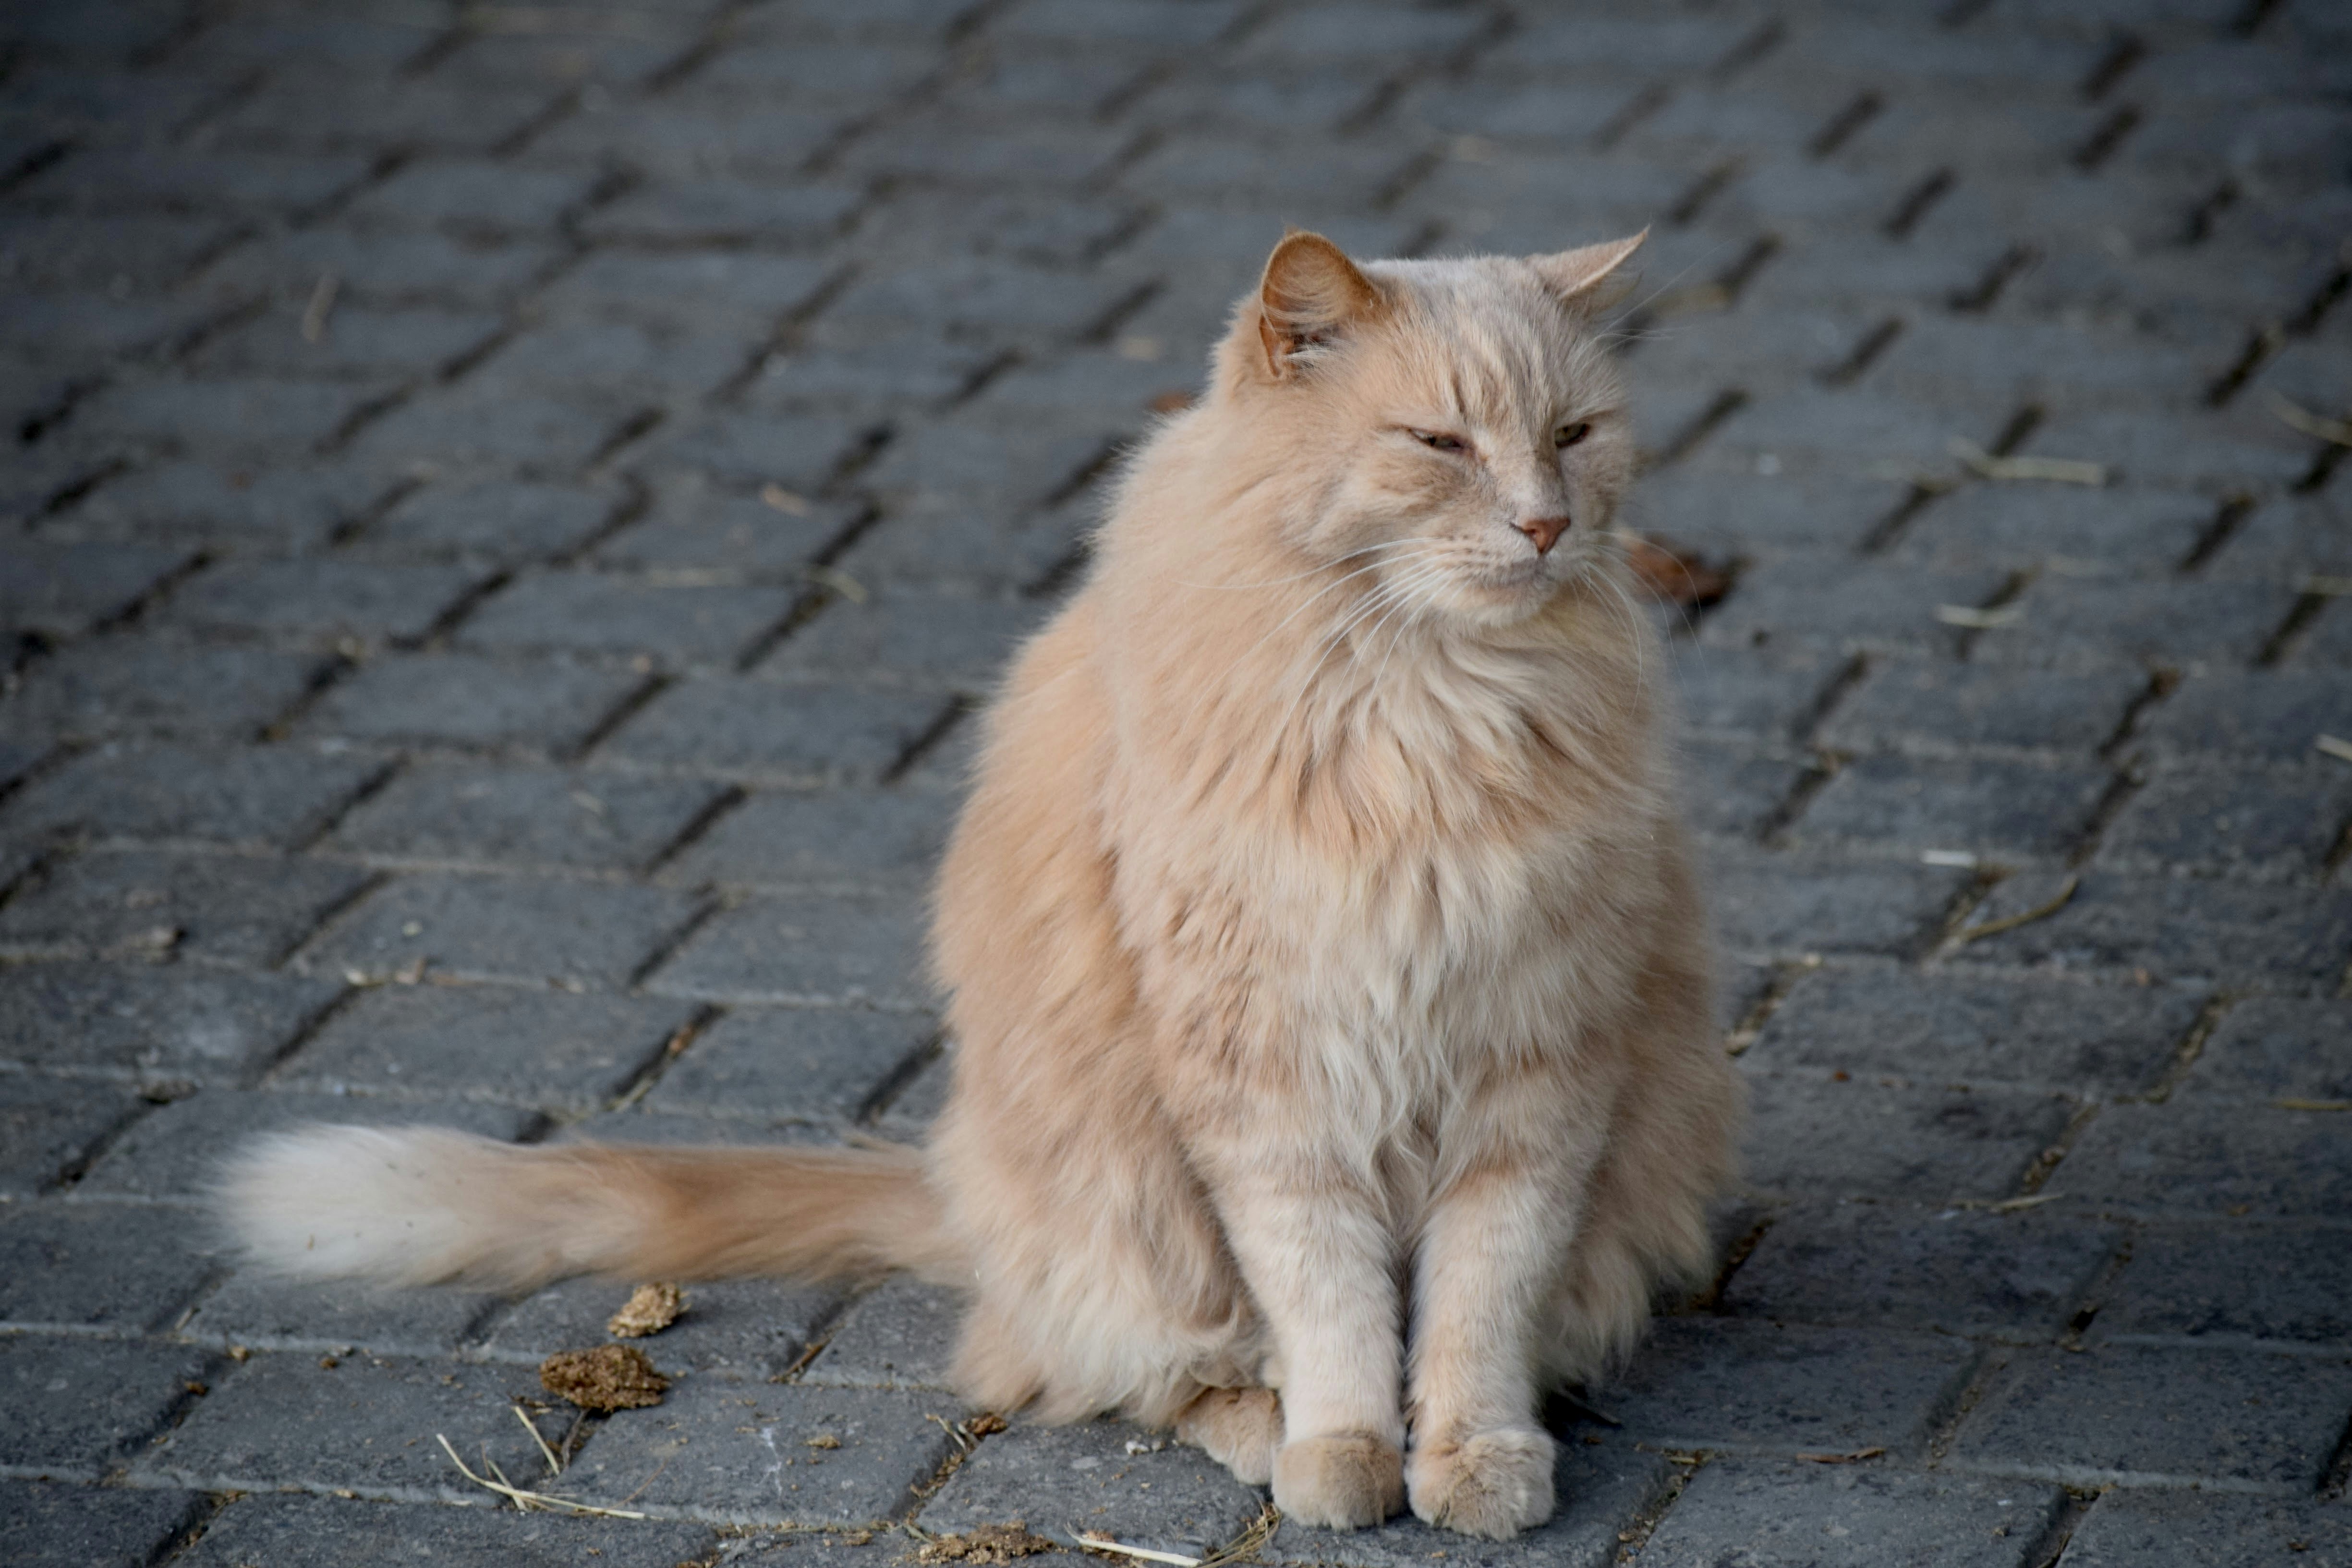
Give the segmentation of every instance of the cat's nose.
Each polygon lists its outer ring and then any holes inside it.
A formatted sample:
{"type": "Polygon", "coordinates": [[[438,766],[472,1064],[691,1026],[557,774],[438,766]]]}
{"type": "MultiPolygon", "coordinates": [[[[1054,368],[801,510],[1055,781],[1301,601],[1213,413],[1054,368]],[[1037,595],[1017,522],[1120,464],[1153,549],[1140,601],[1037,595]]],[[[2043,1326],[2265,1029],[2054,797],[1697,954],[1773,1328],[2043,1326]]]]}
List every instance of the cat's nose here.
{"type": "Polygon", "coordinates": [[[1548,553],[1556,542],[1571,526],[1571,519],[1564,514],[1559,516],[1522,520],[1515,526],[1533,542],[1539,555],[1548,553]]]}

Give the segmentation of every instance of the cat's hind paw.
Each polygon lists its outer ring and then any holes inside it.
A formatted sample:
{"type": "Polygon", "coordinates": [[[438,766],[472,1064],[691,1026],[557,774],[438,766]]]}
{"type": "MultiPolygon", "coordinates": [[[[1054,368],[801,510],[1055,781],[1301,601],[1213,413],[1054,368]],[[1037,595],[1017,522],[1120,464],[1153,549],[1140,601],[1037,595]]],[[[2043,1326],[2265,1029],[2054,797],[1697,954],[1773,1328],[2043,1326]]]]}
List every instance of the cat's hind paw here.
{"type": "Polygon", "coordinates": [[[1508,1539],[1549,1519],[1555,1505],[1553,1473],[1557,1447],[1541,1430],[1502,1428],[1475,1434],[1458,1443],[1441,1442],[1416,1447],[1407,1470],[1412,1512],[1431,1524],[1471,1535],[1497,1540],[1508,1539]]]}
{"type": "Polygon", "coordinates": [[[1175,1428],[1178,1440],[1204,1450],[1244,1485],[1265,1486],[1275,1478],[1275,1454],[1282,1440],[1283,1420],[1278,1395],[1269,1389],[1255,1388],[1207,1389],[1178,1415],[1175,1428]]]}
{"type": "Polygon", "coordinates": [[[1405,1500],[1402,1456],[1395,1447],[1369,1433],[1305,1437],[1284,1444],[1275,1454],[1272,1480],[1275,1503],[1285,1516],[1304,1525],[1349,1529],[1378,1525],[1402,1510],[1405,1500]]]}

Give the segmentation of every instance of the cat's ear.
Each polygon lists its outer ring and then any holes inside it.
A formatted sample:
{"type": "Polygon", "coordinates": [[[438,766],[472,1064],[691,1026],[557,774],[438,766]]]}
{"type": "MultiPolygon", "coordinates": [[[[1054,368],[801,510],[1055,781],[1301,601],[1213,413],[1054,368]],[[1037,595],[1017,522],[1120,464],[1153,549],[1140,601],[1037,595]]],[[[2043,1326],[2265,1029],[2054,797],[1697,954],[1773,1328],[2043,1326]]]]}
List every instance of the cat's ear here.
{"type": "Polygon", "coordinates": [[[1382,300],[1377,287],[1331,242],[1310,232],[1292,231],[1278,243],[1269,258],[1259,289],[1258,330],[1270,372],[1278,379],[1295,372],[1299,356],[1375,311],[1382,300]]]}
{"type": "Polygon", "coordinates": [[[1575,306],[1606,303],[1611,295],[1606,286],[1646,240],[1647,228],[1631,237],[1528,259],[1549,291],[1565,303],[1575,306]]]}

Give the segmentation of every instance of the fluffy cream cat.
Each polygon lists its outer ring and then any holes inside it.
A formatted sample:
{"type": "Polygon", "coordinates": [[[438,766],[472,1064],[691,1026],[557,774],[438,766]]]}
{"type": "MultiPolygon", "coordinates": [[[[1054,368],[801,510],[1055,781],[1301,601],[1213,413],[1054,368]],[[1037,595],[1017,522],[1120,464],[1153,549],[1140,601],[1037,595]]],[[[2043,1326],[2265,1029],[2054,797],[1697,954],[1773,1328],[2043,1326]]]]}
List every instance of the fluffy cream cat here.
{"type": "Polygon", "coordinates": [[[1292,234],[1237,310],[1202,404],[1162,426],[1129,468],[1085,587],[1022,654],[1004,688],[940,884],[934,942],[956,1049],[954,1093],[926,1150],[517,1148],[446,1132],[317,1129],[260,1144],[232,1175],[231,1209],[254,1256],[295,1275],[526,1285],[581,1270],[641,1278],[912,1269],[969,1293],[958,1378],[978,1405],[1064,1420],[1115,1409],[1196,1442],[1304,1523],[1369,1526],[1400,1510],[1480,1536],[1510,1537],[1549,1515],[1555,1452],[1536,1415],[1546,1385],[1598,1372],[1638,1335],[1654,1289],[1705,1270],[1707,1199],[1727,1180],[1738,1093],[1709,1024],[1707,946],[1651,698],[1664,673],[1608,531],[1635,464],[1622,387],[1595,335],[1592,303],[1640,237],[1540,258],[1355,264],[1318,236],[1292,234]]]}

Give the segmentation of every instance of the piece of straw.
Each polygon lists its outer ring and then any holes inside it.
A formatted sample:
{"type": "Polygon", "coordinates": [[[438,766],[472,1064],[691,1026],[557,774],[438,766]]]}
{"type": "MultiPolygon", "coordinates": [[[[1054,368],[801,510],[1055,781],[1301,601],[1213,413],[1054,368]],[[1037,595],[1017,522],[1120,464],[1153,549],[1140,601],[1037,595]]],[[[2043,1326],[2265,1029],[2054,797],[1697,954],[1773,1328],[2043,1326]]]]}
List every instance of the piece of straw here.
{"type": "Polygon", "coordinates": [[[1995,457],[1965,437],[1951,437],[1947,444],[1948,451],[1979,477],[1993,481],[2041,481],[2101,487],[2107,482],[2108,473],[2105,465],[2087,461],[2033,457],[1995,457]]]}
{"type": "Polygon", "coordinates": [[[518,1488],[482,1477],[467,1467],[445,1435],[436,1433],[436,1439],[463,1475],[477,1485],[507,1497],[527,1510],[532,1504],[587,1516],[644,1520],[650,1517],[644,1513],[581,1503],[572,1500],[518,1488]]]}
{"type": "Polygon", "coordinates": [[[2027,910],[1970,928],[1959,933],[1958,940],[1964,943],[2011,930],[2052,916],[2064,907],[2077,890],[2079,877],[2070,874],[2055,897],[2045,903],[2027,910]]]}

